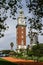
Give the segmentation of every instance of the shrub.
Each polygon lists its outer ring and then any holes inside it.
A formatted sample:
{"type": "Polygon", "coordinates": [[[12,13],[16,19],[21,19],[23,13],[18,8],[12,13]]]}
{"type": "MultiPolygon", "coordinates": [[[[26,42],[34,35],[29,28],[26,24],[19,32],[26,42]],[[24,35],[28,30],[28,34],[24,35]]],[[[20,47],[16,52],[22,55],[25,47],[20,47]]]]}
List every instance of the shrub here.
{"type": "Polygon", "coordinates": [[[28,52],[28,56],[32,56],[33,55],[33,51],[29,50],[28,52]]]}
{"type": "Polygon", "coordinates": [[[29,57],[28,55],[27,60],[32,60],[32,57],[29,57]]]}
{"type": "Polygon", "coordinates": [[[43,57],[40,57],[39,60],[41,62],[43,62],[43,57]]]}

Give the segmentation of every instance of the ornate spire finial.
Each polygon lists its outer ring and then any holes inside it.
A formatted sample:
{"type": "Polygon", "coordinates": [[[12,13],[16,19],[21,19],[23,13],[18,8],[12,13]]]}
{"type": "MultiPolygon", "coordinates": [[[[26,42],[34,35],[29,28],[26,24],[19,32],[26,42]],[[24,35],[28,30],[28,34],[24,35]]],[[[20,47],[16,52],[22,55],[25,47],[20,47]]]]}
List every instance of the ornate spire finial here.
{"type": "Polygon", "coordinates": [[[20,14],[23,14],[23,10],[21,8],[19,11],[20,14]]]}

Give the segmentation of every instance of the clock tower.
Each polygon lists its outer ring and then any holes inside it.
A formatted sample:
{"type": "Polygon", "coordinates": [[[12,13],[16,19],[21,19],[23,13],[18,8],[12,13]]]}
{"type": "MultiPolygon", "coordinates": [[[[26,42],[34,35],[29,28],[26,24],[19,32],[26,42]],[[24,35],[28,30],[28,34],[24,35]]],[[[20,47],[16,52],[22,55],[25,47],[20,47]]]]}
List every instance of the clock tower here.
{"type": "Polygon", "coordinates": [[[17,19],[17,24],[16,28],[17,32],[16,30],[16,35],[17,47],[18,51],[20,49],[26,49],[26,26],[24,14],[22,10],[20,10],[19,13],[19,17],[17,19]]]}

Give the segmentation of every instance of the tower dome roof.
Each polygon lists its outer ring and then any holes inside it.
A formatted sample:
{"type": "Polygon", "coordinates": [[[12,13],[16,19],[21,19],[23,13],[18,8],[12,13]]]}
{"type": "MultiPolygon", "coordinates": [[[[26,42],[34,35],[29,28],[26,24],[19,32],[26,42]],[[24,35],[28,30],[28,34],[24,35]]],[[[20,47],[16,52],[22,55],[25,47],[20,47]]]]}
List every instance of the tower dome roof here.
{"type": "Polygon", "coordinates": [[[21,8],[19,11],[20,14],[23,14],[23,10],[21,8]]]}

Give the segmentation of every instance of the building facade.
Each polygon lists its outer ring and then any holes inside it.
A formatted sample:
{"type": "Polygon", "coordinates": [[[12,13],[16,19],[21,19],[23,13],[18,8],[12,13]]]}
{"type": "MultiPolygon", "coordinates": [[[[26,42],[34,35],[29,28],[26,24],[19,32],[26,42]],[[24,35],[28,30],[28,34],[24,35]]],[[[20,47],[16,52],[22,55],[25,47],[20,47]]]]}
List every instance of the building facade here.
{"type": "Polygon", "coordinates": [[[36,32],[32,32],[32,37],[31,35],[32,41],[30,38],[30,45],[32,46],[37,45],[38,41],[38,33],[36,32]]]}
{"type": "Polygon", "coordinates": [[[25,21],[24,17],[25,19],[23,11],[21,9],[19,13],[20,13],[20,14],[18,18],[17,17],[17,22],[16,31],[16,35],[17,47],[18,51],[20,49],[26,49],[26,25],[25,21]]]}

